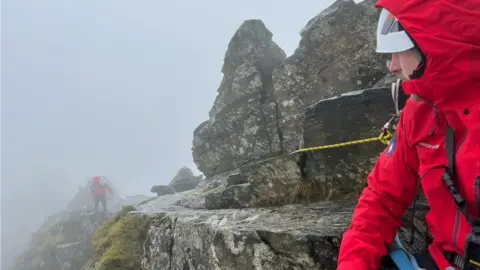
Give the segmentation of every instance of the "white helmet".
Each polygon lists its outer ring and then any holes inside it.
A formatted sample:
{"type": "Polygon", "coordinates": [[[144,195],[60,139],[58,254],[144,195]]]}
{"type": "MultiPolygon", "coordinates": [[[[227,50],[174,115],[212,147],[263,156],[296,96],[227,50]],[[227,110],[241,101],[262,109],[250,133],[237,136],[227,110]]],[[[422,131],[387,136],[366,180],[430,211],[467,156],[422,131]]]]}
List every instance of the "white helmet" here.
{"type": "Polygon", "coordinates": [[[414,47],[414,44],[402,27],[397,18],[392,15],[388,10],[382,8],[380,15],[377,27],[377,43],[376,52],[381,53],[393,53],[405,51],[410,49],[414,47]]]}

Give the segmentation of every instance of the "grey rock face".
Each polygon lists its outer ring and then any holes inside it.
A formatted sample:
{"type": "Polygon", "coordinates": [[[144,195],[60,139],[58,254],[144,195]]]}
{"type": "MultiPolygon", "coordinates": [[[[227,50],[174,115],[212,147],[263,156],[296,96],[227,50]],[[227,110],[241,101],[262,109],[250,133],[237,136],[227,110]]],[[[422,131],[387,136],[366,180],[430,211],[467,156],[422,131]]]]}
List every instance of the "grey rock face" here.
{"type": "Polygon", "coordinates": [[[388,71],[385,64],[388,56],[375,53],[375,34],[378,12],[374,6],[374,0],[368,0],[357,6],[353,1],[338,0],[331,6],[312,19],[301,32],[302,38],[298,47],[294,54],[285,61],[273,74],[274,92],[276,102],[278,106],[278,118],[283,140],[283,147],[291,152],[298,147],[298,140],[302,132],[301,125],[305,108],[314,104],[320,100],[353,90],[372,87],[377,81],[383,78],[388,71]]]}
{"type": "Polygon", "coordinates": [[[89,213],[78,211],[67,211],[54,216],[50,217],[40,229],[32,235],[32,241],[28,249],[18,258],[14,270],[82,270],[84,265],[93,255],[91,243],[94,232],[100,225],[103,219],[100,215],[93,213],[89,213]]]}
{"type": "Polygon", "coordinates": [[[276,125],[276,105],[272,93],[272,72],[286,57],[282,49],[272,41],[272,34],[260,20],[250,20],[244,22],[237,31],[230,42],[226,53],[222,70],[224,76],[219,88],[217,97],[209,114],[210,119],[201,124],[194,132],[192,152],[194,161],[199,169],[208,177],[226,172],[237,167],[259,159],[281,149],[280,137],[276,125]]]}
{"type": "MultiPolygon", "coordinates": [[[[309,205],[288,205],[284,207],[207,210],[195,210],[174,206],[176,200],[181,200],[181,193],[167,196],[167,200],[158,199],[141,206],[139,213],[153,216],[159,213],[165,213],[162,217],[153,221],[150,226],[144,246],[144,256],[142,260],[142,270],[185,269],[276,269],[336,269],[340,244],[343,233],[349,225],[355,201],[320,202],[309,205]]],[[[411,251],[423,250],[426,246],[425,240],[420,232],[425,232],[424,216],[428,208],[423,197],[417,201],[415,209],[411,207],[405,215],[403,227],[398,231],[405,247],[411,251]],[[412,236],[416,239],[414,246],[409,245],[413,225],[417,233],[412,236]]]]}
{"type": "MultiPolygon", "coordinates": [[[[206,179],[198,188],[184,199],[180,204],[186,207],[212,209],[257,207],[264,206],[283,205],[293,201],[293,193],[295,185],[299,183],[301,176],[297,162],[299,154],[247,165],[229,172],[206,179]]],[[[306,109],[302,125],[302,143],[304,147],[312,147],[332,144],[367,138],[374,138],[379,136],[381,128],[393,116],[393,104],[389,88],[378,88],[346,93],[340,96],[322,100],[306,109]]],[[[345,198],[355,198],[365,185],[366,177],[372,168],[378,156],[386,146],[377,141],[363,144],[306,153],[307,159],[305,170],[308,180],[316,183],[317,189],[313,190],[313,201],[345,198]]]]}
{"type": "Polygon", "coordinates": [[[277,205],[283,205],[290,202],[291,192],[300,178],[299,170],[296,164],[296,157],[290,156],[288,157],[280,158],[243,167],[224,174],[215,176],[202,182],[195,191],[189,194],[181,201],[180,205],[190,208],[205,209],[244,208],[277,205]]]}
{"type": "Polygon", "coordinates": [[[385,57],[374,52],[374,35],[378,13],[370,0],[358,5],[351,1],[339,0],[310,21],[302,31],[302,38],[298,48],[293,55],[284,60],[285,54],[271,39],[272,35],[259,20],[246,21],[235,34],[229,45],[222,70],[224,77],[218,90],[219,94],[210,112],[210,119],[204,122],[195,130],[192,149],[194,161],[199,169],[208,177],[226,173],[239,167],[283,152],[297,150],[302,136],[302,124],[305,109],[320,100],[353,90],[371,87],[387,73],[385,57]]]}
{"type": "MultiPolygon", "coordinates": [[[[383,125],[394,115],[393,103],[390,92],[390,88],[380,88],[376,89],[369,89],[346,93],[340,96],[320,101],[307,109],[303,123],[303,137],[304,147],[312,147],[379,137],[383,125]]],[[[378,156],[387,146],[378,141],[310,152],[307,152],[306,173],[308,179],[315,182],[318,187],[315,200],[328,200],[348,197],[355,198],[362,190],[365,185],[367,177],[374,165],[378,156]]]]}
{"type": "Polygon", "coordinates": [[[264,209],[225,210],[205,211],[198,210],[190,211],[183,209],[168,212],[165,217],[152,223],[145,245],[145,256],[142,261],[142,270],[179,269],[225,269],[335,269],[341,235],[346,228],[348,224],[353,204],[329,203],[319,203],[308,207],[293,205],[280,208],[264,209]]]}

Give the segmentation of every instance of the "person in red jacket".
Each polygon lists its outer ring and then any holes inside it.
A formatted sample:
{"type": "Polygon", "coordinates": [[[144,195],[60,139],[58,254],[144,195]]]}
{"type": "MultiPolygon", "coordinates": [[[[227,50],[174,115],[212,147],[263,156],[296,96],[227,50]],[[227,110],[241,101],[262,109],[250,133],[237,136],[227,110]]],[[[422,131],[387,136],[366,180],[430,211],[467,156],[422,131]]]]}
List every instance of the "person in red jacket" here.
{"type": "Polygon", "coordinates": [[[112,193],[112,189],[111,188],[106,182],[105,177],[101,176],[93,176],[91,182],[91,191],[95,206],[95,212],[98,212],[99,208],[99,203],[103,204],[102,205],[103,212],[106,216],[107,212],[107,206],[106,193],[107,191],[111,193],[112,193]]]}
{"type": "Polygon", "coordinates": [[[480,243],[469,239],[476,232],[480,235],[478,221],[480,217],[480,0],[380,0],[375,6],[381,9],[377,33],[377,53],[393,53],[389,70],[405,80],[402,85],[404,91],[412,97],[408,99],[400,117],[395,135],[390,144],[379,157],[367,180],[368,185],[363,192],[354,211],[351,225],[343,235],[337,269],[344,270],[378,270],[401,224],[401,218],[412,203],[420,184],[431,209],[425,218],[434,241],[429,245],[427,254],[414,254],[420,267],[427,269],[462,269],[462,263],[466,260],[473,269],[480,269],[480,259],[466,256],[480,256],[480,243]]]}

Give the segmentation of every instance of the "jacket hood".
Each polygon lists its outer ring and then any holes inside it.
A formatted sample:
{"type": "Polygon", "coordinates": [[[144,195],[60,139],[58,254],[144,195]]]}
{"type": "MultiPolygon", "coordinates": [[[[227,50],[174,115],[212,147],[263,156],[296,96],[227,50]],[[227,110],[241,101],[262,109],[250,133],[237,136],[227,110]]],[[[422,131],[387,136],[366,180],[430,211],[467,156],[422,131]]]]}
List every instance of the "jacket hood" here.
{"type": "Polygon", "coordinates": [[[426,59],[426,69],[420,78],[407,81],[403,83],[403,89],[408,94],[415,94],[430,101],[439,109],[446,110],[466,108],[480,102],[480,2],[476,0],[381,0],[377,2],[376,7],[387,9],[397,18],[409,35],[413,38],[424,54],[426,59]]]}

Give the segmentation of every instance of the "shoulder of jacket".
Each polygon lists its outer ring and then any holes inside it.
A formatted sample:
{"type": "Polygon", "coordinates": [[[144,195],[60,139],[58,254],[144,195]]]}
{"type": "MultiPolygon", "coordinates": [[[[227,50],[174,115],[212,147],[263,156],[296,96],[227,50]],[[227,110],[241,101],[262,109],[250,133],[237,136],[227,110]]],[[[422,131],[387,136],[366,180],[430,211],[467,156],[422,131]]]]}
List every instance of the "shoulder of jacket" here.
{"type": "Polygon", "coordinates": [[[437,124],[437,114],[433,105],[427,102],[423,101],[416,101],[410,98],[409,98],[404,108],[401,113],[398,125],[400,125],[408,141],[413,144],[414,138],[423,137],[433,130],[437,124]]]}

